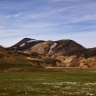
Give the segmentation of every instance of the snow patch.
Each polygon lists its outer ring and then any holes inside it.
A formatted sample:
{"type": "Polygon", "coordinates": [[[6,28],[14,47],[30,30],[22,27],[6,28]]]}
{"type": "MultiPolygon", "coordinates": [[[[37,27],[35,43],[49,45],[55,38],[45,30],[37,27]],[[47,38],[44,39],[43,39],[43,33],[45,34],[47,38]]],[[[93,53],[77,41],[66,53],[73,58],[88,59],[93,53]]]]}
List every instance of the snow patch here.
{"type": "Polygon", "coordinates": [[[49,53],[48,51],[47,55],[51,53],[54,48],[56,47],[57,43],[55,41],[54,43],[50,48],[49,53]]]}
{"type": "Polygon", "coordinates": [[[40,40],[30,40],[26,42],[30,43],[31,42],[36,42],[40,40]]]}
{"type": "Polygon", "coordinates": [[[25,46],[25,43],[24,43],[19,46],[21,47],[25,46]]]}

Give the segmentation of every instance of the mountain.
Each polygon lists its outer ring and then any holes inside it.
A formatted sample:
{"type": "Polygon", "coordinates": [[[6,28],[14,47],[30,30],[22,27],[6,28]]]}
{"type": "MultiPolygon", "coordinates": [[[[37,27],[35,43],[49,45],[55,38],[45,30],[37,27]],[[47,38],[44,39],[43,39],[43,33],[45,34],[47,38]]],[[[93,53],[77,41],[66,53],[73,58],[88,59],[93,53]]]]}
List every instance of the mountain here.
{"type": "Polygon", "coordinates": [[[43,42],[31,47],[30,49],[27,49],[23,52],[30,54],[33,52],[35,52],[39,54],[45,55],[46,56],[50,56],[54,58],[58,56],[65,55],[63,56],[78,54],[82,54],[77,51],[81,51],[86,49],[85,48],[79,44],[72,40],[59,40],[57,41],[47,41],[43,42]]]}
{"type": "Polygon", "coordinates": [[[14,45],[9,48],[9,50],[24,51],[22,50],[28,49],[33,46],[42,42],[45,42],[42,40],[37,40],[29,38],[25,38],[23,39],[14,45]]]}
{"type": "Polygon", "coordinates": [[[8,48],[6,48],[0,47],[0,57],[1,55],[2,59],[0,59],[0,67],[1,65],[4,66],[0,68],[5,68],[6,65],[8,69],[9,68],[14,68],[12,67],[18,68],[18,67],[22,68],[22,65],[24,69],[28,68],[37,67],[43,68],[58,67],[66,67],[71,68],[69,67],[84,68],[95,68],[96,66],[96,48],[86,48],[76,42],[72,40],[66,39],[65,41],[64,39],[56,41],[48,40],[50,41],[38,40],[29,38],[25,38],[23,39],[14,45],[8,48]]]}
{"type": "Polygon", "coordinates": [[[45,55],[49,55],[55,57],[53,55],[57,56],[56,55],[56,54],[59,55],[68,55],[77,54],[78,53],[79,55],[78,50],[81,51],[85,49],[87,48],[85,48],[79,44],[72,40],[62,40],[54,41],[48,40],[50,41],[37,40],[29,38],[25,38],[21,40],[21,41],[14,45],[9,48],[9,49],[13,50],[22,51],[25,53],[32,54],[30,53],[35,52],[39,54],[45,55]]]}

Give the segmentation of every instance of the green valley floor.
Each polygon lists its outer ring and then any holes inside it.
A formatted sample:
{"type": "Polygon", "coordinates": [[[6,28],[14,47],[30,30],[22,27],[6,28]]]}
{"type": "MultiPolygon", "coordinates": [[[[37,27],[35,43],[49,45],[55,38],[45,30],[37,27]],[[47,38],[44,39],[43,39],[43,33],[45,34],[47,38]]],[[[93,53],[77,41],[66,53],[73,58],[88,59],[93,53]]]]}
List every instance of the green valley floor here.
{"type": "Polygon", "coordinates": [[[30,72],[0,72],[0,96],[96,96],[96,69],[52,69],[56,71],[54,73],[54,71],[30,72]]]}

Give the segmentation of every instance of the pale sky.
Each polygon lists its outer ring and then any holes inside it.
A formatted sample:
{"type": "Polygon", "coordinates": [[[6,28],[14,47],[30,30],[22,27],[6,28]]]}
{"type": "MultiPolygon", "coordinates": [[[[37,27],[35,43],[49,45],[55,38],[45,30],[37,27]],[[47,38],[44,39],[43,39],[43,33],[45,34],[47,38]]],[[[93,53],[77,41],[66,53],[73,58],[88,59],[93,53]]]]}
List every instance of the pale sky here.
{"type": "Polygon", "coordinates": [[[73,40],[82,45],[85,47],[89,48],[96,47],[96,0],[0,0],[0,45],[7,47],[11,46],[16,43],[22,39],[26,37],[35,39],[40,40],[52,40],[69,39],[73,40]]]}

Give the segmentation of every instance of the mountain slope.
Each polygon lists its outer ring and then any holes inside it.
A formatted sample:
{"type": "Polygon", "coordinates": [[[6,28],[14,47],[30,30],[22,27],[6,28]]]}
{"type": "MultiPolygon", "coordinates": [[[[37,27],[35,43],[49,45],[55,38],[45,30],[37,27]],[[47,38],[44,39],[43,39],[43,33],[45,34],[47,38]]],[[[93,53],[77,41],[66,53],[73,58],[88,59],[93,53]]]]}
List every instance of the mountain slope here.
{"type": "Polygon", "coordinates": [[[79,55],[82,53],[80,52],[84,50],[87,48],[85,48],[79,44],[72,40],[60,40],[58,41],[49,41],[43,42],[39,44],[37,44],[34,46],[33,46],[25,51],[23,52],[30,54],[33,52],[35,52],[39,54],[41,54],[46,56],[50,56],[54,58],[58,56],[65,55],[65,56],[68,55],[66,56],[70,55],[68,56],[76,54],[79,55]]]}
{"type": "MultiPolygon", "coordinates": [[[[5,66],[7,63],[7,67],[9,64],[10,66],[7,68],[9,68],[13,66],[12,64],[10,65],[10,60],[13,62],[19,62],[18,61],[18,59],[21,63],[23,60],[26,64],[24,66],[27,64],[27,65],[31,65],[28,67],[44,67],[42,68],[49,67],[70,67],[87,68],[96,68],[96,48],[90,48],[88,49],[83,47],[83,46],[72,40],[62,40],[54,41],[48,40],[50,41],[37,40],[29,38],[25,38],[21,40],[21,41],[14,45],[8,48],[7,49],[7,50],[1,47],[0,48],[0,56],[3,58],[0,61],[1,66],[5,61],[5,66]]],[[[15,63],[16,66],[16,64],[19,65],[16,63],[15,63]]],[[[15,66],[17,68],[18,66],[17,67],[15,66]]]]}
{"type": "Polygon", "coordinates": [[[42,40],[37,40],[29,38],[25,38],[23,39],[16,44],[10,47],[9,50],[10,50],[23,51],[30,48],[31,47],[42,42],[45,42],[42,40]]]}
{"type": "Polygon", "coordinates": [[[86,49],[84,47],[72,40],[58,40],[60,41],[55,41],[57,42],[57,46],[55,48],[50,54],[51,56],[52,54],[54,58],[54,55],[56,57],[62,55],[66,55],[64,56],[69,55],[73,55],[78,53],[76,52],[86,49]]]}

